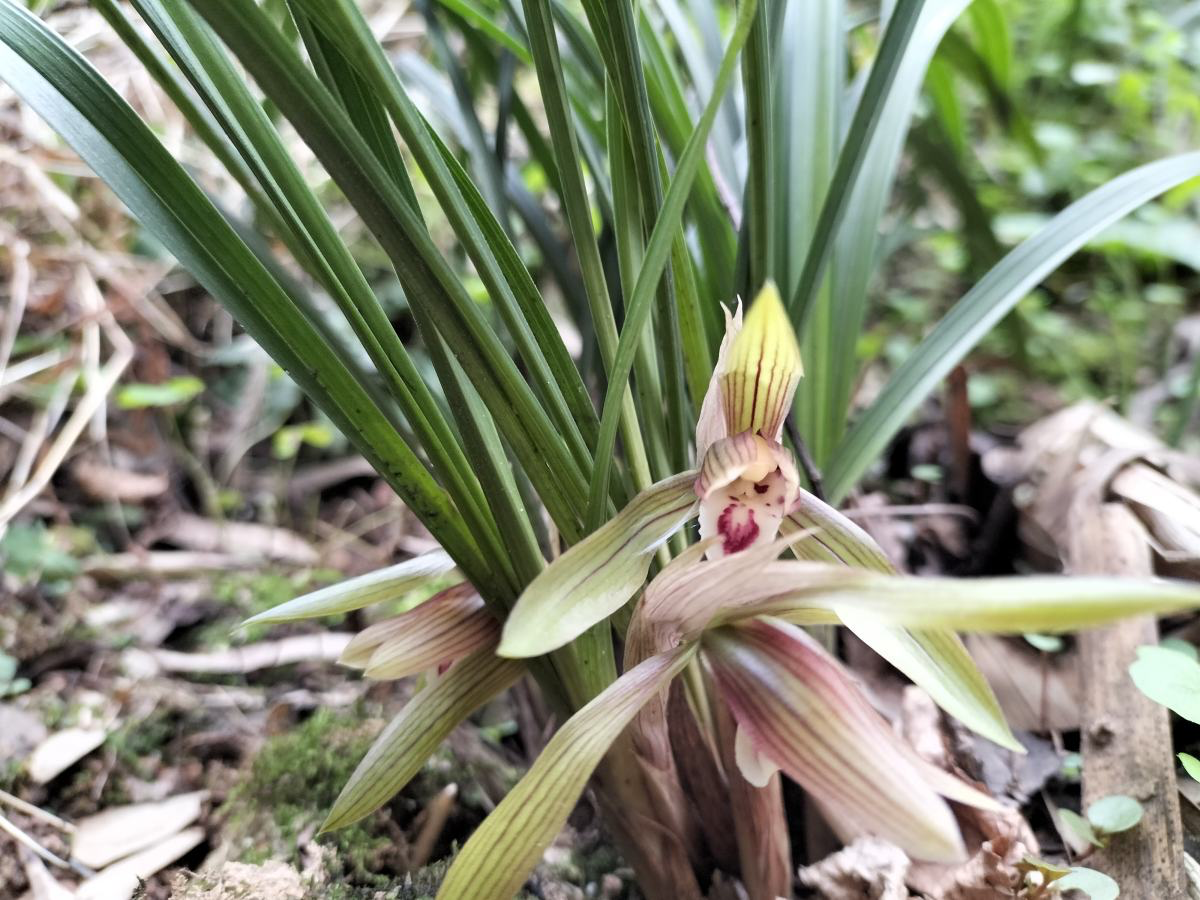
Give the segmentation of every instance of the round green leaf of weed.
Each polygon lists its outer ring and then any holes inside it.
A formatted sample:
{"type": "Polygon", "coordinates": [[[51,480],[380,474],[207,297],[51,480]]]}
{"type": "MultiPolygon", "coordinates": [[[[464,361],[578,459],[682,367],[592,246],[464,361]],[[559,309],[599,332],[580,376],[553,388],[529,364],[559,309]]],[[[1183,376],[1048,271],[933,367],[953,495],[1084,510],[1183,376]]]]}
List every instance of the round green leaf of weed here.
{"type": "Polygon", "coordinates": [[[1200,661],[1200,650],[1193,644],[1187,641],[1177,638],[1165,638],[1160,641],[1159,646],[1179,652],[1192,659],[1200,661]]]}
{"type": "Polygon", "coordinates": [[[1024,634],[1025,640],[1031,645],[1042,652],[1051,653],[1059,652],[1064,647],[1064,642],[1062,638],[1056,635],[1049,635],[1034,633],[1024,634]]]}
{"type": "Polygon", "coordinates": [[[1092,825],[1088,820],[1071,810],[1067,809],[1059,809],[1058,814],[1060,822],[1084,843],[1096,846],[1101,846],[1101,842],[1092,825]]]}
{"type": "Polygon", "coordinates": [[[1096,830],[1112,834],[1130,829],[1139,823],[1144,812],[1141,806],[1134,798],[1123,795],[1111,795],[1102,798],[1089,806],[1087,810],[1087,819],[1096,830]]]}
{"type": "Polygon", "coordinates": [[[1177,756],[1189,776],[1195,781],[1200,782],[1200,760],[1190,754],[1180,752],[1177,756]]]}
{"type": "Polygon", "coordinates": [[[1081,867],[1073,867],[1070,873],[1055,882],[1055,887],[1060,893],[1073,889],[1083,892],[1093,900],[1114,900],[1121,894],[1117,882],[1107,875],[1092,869],[1081,867]]]}
{"type": "Polygon", "coordinates": [[[1175,650],[1156,646],[1138,647],[1138,658],[1130,665],[1129,672],[1136,686],[1149,698],[1165,706],[1189,721],[1200,723],[1200,663],[1175,650]]]}

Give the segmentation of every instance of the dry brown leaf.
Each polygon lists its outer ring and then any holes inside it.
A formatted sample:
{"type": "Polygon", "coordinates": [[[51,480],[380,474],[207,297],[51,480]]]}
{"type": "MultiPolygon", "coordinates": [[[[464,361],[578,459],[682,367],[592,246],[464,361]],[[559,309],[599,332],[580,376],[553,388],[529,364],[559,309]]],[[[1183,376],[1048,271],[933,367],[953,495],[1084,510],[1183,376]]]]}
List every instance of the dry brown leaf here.
{"type": "Polygon", "coordinates": [[[33,750],[27,762],[28,775],[35,783],[43,784],[51,780],[101,745],[105,740],[106,732],[103,728],[93,727],[70,727],[56,732],[45,739],[33,750]]]}
{"type": "Polygon", "coordinates": [[[0,704],[0,764],[23,760],[47,735],[47,730],[39,716],[11,704],[0,704]]]}
{"type": "Polygon", "coordinates": [[[70,468],[77,485],[92,499],[106,501],[116,501],[124,503],[140,503],[163,495],[169,487],[169,478],[166,472],[148,473],[135,472],[109,466],[87,456],[75,461],[70,468]]]}
{"type": "Polygon", "coordinates": [[[122,666],[126,671],[139,677],[146,677],[160,671],[200,674],[241,674],[266,668],[289,665],[301,662],[336,661],[353,637],[350,633],[330,632],[295,636],[275,641],[269,641],[213,652],[191,653],[163,650],[144,651],[135,649],[128,650],[122,656],[122,666]]]}
{"type": "Polygon", "coordinates": [[[109,554],[85,558],[80,565],[83,573],[101,580],[122,581],[149,578],[154,579],[187,578],[256,567],[262,560],[242,555],[185,551],[144,551],[109,554]]]}
{"type": "Polygon", "coordinates": [[[1078,729],[1080,722],[1081,691],[1078,666],[1078,653],[1073,647],[1051,654],[1041,653],[1023,640],[989,635],[965,635],[968,650],[994,691],[1009,724],[1015,729],[1029,731],[1064,731],[1078,729]]]}
{"type": "Polygon", "coordinates": [[[199,818],[207,792],[201,791],[174,796],[158,802],[143,803],[111,808],[77,821],[72,847],[73,857],[90,868],[99,869],[115,861],[152,845],[182,830],[199,818]]]}
{"type": "Polygon", "coordinates": [[[200,844],[204,839],[204,831],[200,828],[189,828],[112,865],[80,884],[76,892],[76,900],[130,900],[139,885],[139,879],[149,878],[200,844]]]}
{"type": "Polygon", "coordinates": [[[278,861],[269,861],[261,865],[238,863],[226,863],[214,872],[207,872],[190,878],[181,874],[173,883],[171,896],[180,900],[271,900],[303,900],[313,895],[308,889],[301,874],[292,867],[278,861]]]}
{"type": "Polygon", "coordinates": [[[893,844],[876,838],[864,837],[813,865],[800,868],[797,876],[801,884],[814,890],[826,900],[861,900],[868,897],[874,900],[907,900],[911,896],[905,885],[905,878],[911,864],[905,853],[893,844]]]}
{"type": "Polygon", "coordinates": [[[42,860],[26,848],[22,847],[21,852],[22,863],[29,886],[31,900],[72,900],[74,893],[63,885],[51,874],[42,860]]]}
{"type": "Polygon", "coordinates": [[[173,517],[158,533],[162,539],[185,549],[201,552],[227,553],[241,557],[263,557],[299,565],[315,565],[320,559],[315,547],[297,533],[283,528],[244,522],[220,522],[193,515],[180,513],[173,517]]]}
{"type": "Polygon", "coordinates": [[[994,900],[998,898],[1017,897],[1022,875],[1016,866],[1026,855],[1037,855],[1037,845],[1023,820],[1015,812],[1008,818],[985,812],[979,818],[991,817],[989,828],[995,836],[982,842],[969,860],[958,866],[945,866],[929,863],[914,863],[909,869],[907,883],[909,887],[932,900],[994,900]]]}

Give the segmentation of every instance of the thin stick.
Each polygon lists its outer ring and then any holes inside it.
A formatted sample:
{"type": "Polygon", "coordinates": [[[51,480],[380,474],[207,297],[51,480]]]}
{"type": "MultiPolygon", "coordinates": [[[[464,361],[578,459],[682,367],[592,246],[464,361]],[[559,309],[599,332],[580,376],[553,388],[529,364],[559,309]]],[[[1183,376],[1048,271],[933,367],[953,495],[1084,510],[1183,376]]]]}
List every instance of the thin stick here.
{"type": "Polygon", "coordinates": [[[791,418],[786,419],[786,429],[795,449],[802,469],[812,489],[812,493],[822,502],[826,501],[822,477],[820,470],[816,465],[807,446],[791,418]]]}
{"type": "Polygon", "coordinates": [[[4,831],[20,844],[26,847],[45,861],[63,868],[73,868],[71,864],[40,845],[31,837],[3,816],[0,814],[0,831],[4,831]]]}
{"type": "Polygon", "coordinates": [[[410,861],[410,868],[414,870],[424,866],[431,856],[434,846],[444,827],[456,800],[458,791],[457,785],[452,782],[432,798],[425,810],[425,819],[414,843],[410,861]]]}
{"type": "Polygon", "coordinates": [[[41,820],[65,833],[72,834],[76,831],[76,827],[70,823],[5,791],[0,790],[0,802],[28,815],[41,820]]]}
{"type": "Polygon", "coordinates": [[[109,392],[133,357],[132,345],[118,347],[100,371],[98,379],[89,384],[86,392],[60,431],[41,462],[26,483],[0,504],[0,535],[6,529],[7,523],[45,488],[96,411],[105,401],[109,392]]]}

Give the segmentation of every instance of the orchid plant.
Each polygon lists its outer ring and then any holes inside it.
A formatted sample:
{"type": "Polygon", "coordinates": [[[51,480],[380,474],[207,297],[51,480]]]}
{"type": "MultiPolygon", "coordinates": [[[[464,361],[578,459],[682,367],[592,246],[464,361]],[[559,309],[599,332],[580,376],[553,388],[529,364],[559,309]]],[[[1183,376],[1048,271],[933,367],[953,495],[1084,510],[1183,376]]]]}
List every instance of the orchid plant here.
{"type": "MultiPolygon", "coordinates": [[[[798,343],[774,284],[766,284],[743,319],[740,307],[732,313],[696,427],[698,467],[650,486],[594,534],[575,544],[532,581],[502,624],[467,581],[443,590],[414,609],[371,626],[351,641],[341,660],[377,679],[431,673],[428,682],[367,754],[330,813],[326,828],[347,825],[379,807],[411,778],[462,710],[478,705],[523,675],[523,662],[555,652],[598,623],[613,622],[624,653],[621,677],[565,722],[525,777],[464,846],[438,895],[447,898],[510,898],[564,823],[593,772],[601,766],[598,784],[636,840],[623,845],[653,896],[700,897],[697,862],[723,863],[739,870],[753,898],[773,898],[790,892],[790,867],[778,772],[802,785],[842,836],[872,834],[891,840],[916,859],[950,862],[964,859],[964,844],[948,801],[999,811],[1000,804],[978,788],[925,761],[896,734],[843,665],[806,630],[806,626],[840,624],[849,628],[976,731],[1017,752],[1024,752],[953,629],[1006,633],[1045,632],[1097,625],[1131,613],[1164,612],[1200,604],[1200,588],[1157,581],[1052,577],[962,580],[900,576],[868,533],[804,489],[791,450],[782,445],[783,421],[802,372],[798,343]],[[699,539],[645,579],[669,538],[698,517],[699,539]],[[661,833],[638,832],[646,815],[671,829],[661,833]],[[719,831],[733,814],[736,847],[719,831]],[[691,792],[707,776],[710,789],[691,792]]],[[[250,621],[279,621],[346,611],[453,569],[450,557],[437,553],[291,601],[250,621]]]]}
{"type": "MultiPolygon", "coordinates": [[[[444,898],[511,898],[591,780],[607,826],[649,900],[695,899],[714,871],[738,874],[752,900],[790,894],[791,868],[780,773],[798,781],[841,834],[880,833],[921,859],[959,859],[964,849],[949,802],[994,806],[982,791],[926,764],[898,739],[833,653],[806,629],[843,625],[982,737],[1021,750],[956,631],[1045,632],[1099,624],[1120,615],[1200,606],[1200,589],[1163,582],[1054,578],[958,581],[902,576],[862,528],[805,489],[781,427],[789,415],[812,449],[834,504],[848,495],[911,415],[980,338],[1066,257],[1141,204],[1200,174],[1200,153],[1147,162],[1072,203],[992,268],[923,339],[864,410],[854,409],[859,343],[893,183],[932,59],[971,0],[898,0],[881,4],[878,22],[844,0],[580,0],[444,0],[421,4],[435,66],[376,36],[366,0],[90,0],[162,88],[244,199],[244,210],[221,209],[90,62],[20,0],[0,0],[0,77],[55,128],[161,243],[290,376],[434,536],[442,549],[296,599],[256,618],[265,623],[331,615],[397,598],[435,578],[452,586],[354,638],[344,660],[374,679],[425,674],[423,685],[367,753],[331,811],[326,828],[345,826],[383,805],[415,775],[458,722],[529,674],[562,725],[526,776],[458,853],[440,893],[444,898]],[[380,295],[403,296],[415,339],[403,341],[380,295]],[[562,296],[584,350],[570,350],[547,296],[562,296]],[[451,26],[479,70],[466,78],[444,29],[451,26]],[[481,83],[498,92],[481,118],[470,92],[481,83]],[[542,205],[522,176],[528,169],[554,199],[542,205]],[[755,298],[745,315],[720,305],[737,294],[755,298]],[[539,115],[524,105],[535,81],[539,115]],[[801,380],[801,347],[813,377],[801,380]]],[[[1004,66],[999,4],[981,0],[990,65],[1004,66]]]]}

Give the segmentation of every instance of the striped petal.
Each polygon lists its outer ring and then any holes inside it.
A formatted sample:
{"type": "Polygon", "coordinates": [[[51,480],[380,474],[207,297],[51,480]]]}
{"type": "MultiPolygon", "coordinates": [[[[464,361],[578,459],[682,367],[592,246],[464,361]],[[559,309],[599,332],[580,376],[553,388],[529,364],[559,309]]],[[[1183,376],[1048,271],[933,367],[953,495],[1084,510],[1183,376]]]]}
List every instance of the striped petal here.
{"type": "MultiPolygon", "coordinates": [[[[979,734],[1017,753],[1025,750],[1013,736],[992,689],[968,653],[959,636],[949,629],[910,630],[881,624],[870,615],[843,609],[840,616],[843,624],[892,665],[927,691],[939,706],[979,734]]],[[[779,529],[783,535],[797,535],[799,539],[790,546],[799,559],[841,563],[852,567],[893,574],[897,571],[882,549],[864,529],[818,498],[801,488],[793,507],[779,529]]]]}
{"type": "Polygon", "coordinates": [[[325,832],[350,825],[382,806],[416,775],[439,745],[460,722],[490,699],[513,685],[525,671],[524,663],[497,657],[488,649],[470,655],[457,663],[443,676],[432,680],[410,700],[396,718],[384,729],[344,786],[320,831],[325,832]]]}
{"type": "Polygon", "coordinates": [[[894,733],[863,696],[840,665],[798,627],[758,618],[735,628],[719,629],[705,635],[702,643],[720,691],[757,754],[773,762],[824,805],[837,809],[843,819],[862,834],[873,834],[897,844],[915,859],[954,863],[966,858],[961,835],[948,805],[928,783],[914,753],[894,733]]]}
{"type": "Polygon", "coordinates": [[[695,442],[697,459],[702,459],[709,447],[716,441],[729,435],[726,424],[723,394],[721,389],[722,377],[727,370],[730,347],[742,328],[743,312],[740,298],[733,313],[723,307],[726,326],[725,333],[719,351],[718,359],[698,419],[695,442]]]}
{"type": "Polygon", "coordinates": [[[486,608],[481,597],[470,584],[462,583],[439,593],[425,603],[406,613],[371,626],[356,636],[343,652],[340,663],[362,669],[367,677],[379,679],[400,678],[447,665],[480,648],[496,646],[500,631],[499,624],[486,608]]]}
{"type": "Polygon", "coordinates": [[[662,691],[692,657],[695,649],[689,647],[649,659],[626,673],[568,720],[550,741],[524,777],[472,835],[454,861],[437,895],[440,900],[498,900],[516,895],[547,846],[561,830],[595,768],[609,748],[643,706],[662,691]]]}
{"type": "Polygon", "coordinates": [[[544,570],[528,585],[507,618],[498,652],[504,656],[525,657],[541,655],[564,645],[620,608],[643,586],[654,551],[696,514],[697,499],[692,486],[697,474],[693,471],[665,479],[642,492],[606,524],[575,545],[544,570]]]}
{"type": "Polygon", "coordinates": [[[725,369],[720,375],[723,410],[728,435],[749,431],[773,441],[779,441],[783,425],[803,370],[799,345],[786,310],[775,284],[769,280],[760,291],[745,318],[744,325],[731,344],[725,369]]]}
{"type": "Polygon", "coordinates": [[[275,623],[335,615],[398,598],[440,576],[447,575],[455,570],[455,563],[448,554],[440,550],[435,550],[399,564],[356,577],[302,596],[260,613],[247,620],[242,624],[275,623]]]}

